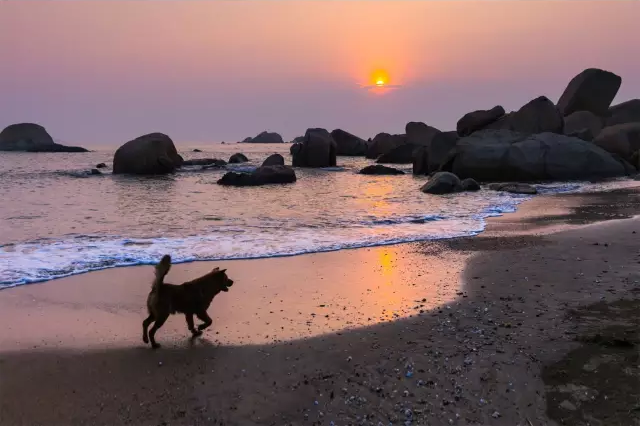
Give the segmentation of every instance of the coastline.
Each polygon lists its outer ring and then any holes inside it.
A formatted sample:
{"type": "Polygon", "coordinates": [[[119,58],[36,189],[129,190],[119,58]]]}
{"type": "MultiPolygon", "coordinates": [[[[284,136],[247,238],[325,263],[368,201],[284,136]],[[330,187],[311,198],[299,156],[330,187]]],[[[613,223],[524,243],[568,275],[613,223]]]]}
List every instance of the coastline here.
{"type": "MultiPolygon", "coordinates": [[[[595,325],[582,324],[569,310],[583,310],[591,304],[613,304],[624,298],[637,302],[639,295],[635,231],[640,232],[640,199],[636,189],[591,194],[540,196],[521,204],[515,213],[489,219],[487,229],[479,236],[265,259],[178,264],[168,277],[176,283],[220,265],[236,282],[230,292],[215,300],[210,311],[215,323],[202,339],[191,343],[181,316],[173,316],[157,335],[164,348],[154,353],[142,344],[139,331],[152,272],[150,266],[109,269],[0,291],[0,314],[4,330],[0,337],[0,418],[3,424],[197,424],[208,423],[253,424],[367,424],[371,423],[460,424],[546,424],[568,419],[577,424],[593,410],[634,398],[634,393],[619,394],[615,402],[596,393],[587,405],[544,375],[570,351],[580,350],[574,339],[615,320],[613,314],[595,325]]],[[[618,418],[594,421],[602,423],[640,422],[637,411],[615,413],[618,418]]],[[[640,312],[633,301],[627,318],[640,312]]],[[[637,321],[634,336],[628,341],[637,347],[637,321]]]]}

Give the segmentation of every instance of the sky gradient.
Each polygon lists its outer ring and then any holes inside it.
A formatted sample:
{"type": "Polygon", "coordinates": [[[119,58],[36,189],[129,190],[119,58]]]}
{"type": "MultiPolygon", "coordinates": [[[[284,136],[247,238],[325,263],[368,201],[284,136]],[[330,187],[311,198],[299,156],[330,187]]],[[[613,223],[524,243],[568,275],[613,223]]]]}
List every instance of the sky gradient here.
{"type": "Polygon", "coordinates": [[[199,143],[242,140],[263,130],[279,131],[287,141],[300,134],[308,127],[342,128],[367,138],[379,132],[402,133],[407,121],[419,120],[444,130],[454,129],[456,121],[466,112],[500,104],[510,111],[543,94],[556,102],[569,80],[584,68],[599,67],[615,72],[624,79],[615,103],[640,96],[640,62],[636,38],[640,1],[524,1],[327,1],[302,0],[280,1],[98,1],[52,2],[9,0],[0,3],[0,128],[17,121],[42,123],[57,140],[80,145],[120,144],[142,134],[157,131],[169,134],[177,143],[199,143]],[[384,91],[367,88],[382,72],[393,87],[384,91]]]}

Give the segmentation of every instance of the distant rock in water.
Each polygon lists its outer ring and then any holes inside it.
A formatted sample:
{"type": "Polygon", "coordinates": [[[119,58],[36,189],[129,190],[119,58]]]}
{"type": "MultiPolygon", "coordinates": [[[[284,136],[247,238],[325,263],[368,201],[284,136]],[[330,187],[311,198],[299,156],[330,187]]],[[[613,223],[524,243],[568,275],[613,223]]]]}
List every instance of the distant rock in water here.
{"type": "Polygon", "coordinates": [[[249,160],[244,154],[240,153],[236,153],[231,156],[228,162],[229,164],[244,163],[249,161],[249,160]]]}
{"type": "Polygon", "coordinates": [[[343,156],[365,156],[368,145],[367,141],[341,129],[336,129],[331,132],[332,137],[336,143],[337,150],[335,154],[343,156]]]}
{"type": "Polygon", "coordinates": [[[184,161],[182,165],[185,166],[206,166],[223,167],[227,165],[227,163],[225,160],[214,158],[205,158],[203,159],[192,159],[184,161]]]}
{"type": "Polygon", "coordinates": [[[31,123],[21,123],[7,126],[0,134],[0,151],[40,152],[87,152],[87,149],[80,147],[67,146],[55,143],[44,127],[31,123]]]}
{"type": "Polygon", "coordinates": [[[99,169],[101,168],[105,168],[107,167],[105,163],[100,163],[95,166],[95,167],[99,169]]]}
{"type": "Polygon", "coordinates": [[[227,172],[221,179],[217,181],[217,184],[227,186],[256,186],[272,184],[283,184],[292,183],[296,181],[295,171],[289,166],[278,165],[274,166],[261,166],[251,173],[247,173],[227,172]]]}
{"type": "Polygon", "coordinates": [[[432,176],[426,184],[421,187],[421,191],[425,193],[439,195],[444,194],[448,194],[463,191],[461,180],[454,174],[449,172],[438,172],[432,176]]]}
{"type": "Polygon", "coordinates": [[[298,167],[308,167],[319,168],[336,166],[336,144],[333,138],[327,130],[320,128],[308,128],[305,134],[305,141],[293,144],[290,150],[293,157],[293,166],[298,167]]]}
{"type": "Polygon", "coordinates": [[[197,153],[202,152],[202,150],[195,148],[197,149],[193,149],[193,152],[199,152],[197,153]]]}
{"type": "Polygon", "coordinates": [[[115,153],[113,163],[113,174],[164,174],[171,173],[183,165],[183,159],[178,153],[170,137],[161,133],[152,133],[137,138],[122,145],[115,153]]]}
{"type": "Polygon", "coordinates": [[[278,154],[271,154],[262,164],[262,166],[284,166],[285,164],[284,158],[282,155],[278,154]]]}
{"type": "Polygon", "coordinates": [[[251,138],[251,137],[246,138],[241,142],[246,143],[284,143],[284,142],[280,134],[273,132],[269,132],[263,131],[255,137],[251,138]]]}
{"type": "Polygon", "coordinates": [[[365,167],[359,171],[359,174],[370,175],[403,175],[404,173],[403,171],[390,167],[379,165],[370,165],[365,167]]]}
{"type": "Polygon", "coordinates": [[[516,194],[524,194],[533,195],[538,193],[536,188],[531,185],[527,184],[519,183],[494,183],[489,185],[489,189],[496,191],[500,191],[505,192],[516,194]]]}

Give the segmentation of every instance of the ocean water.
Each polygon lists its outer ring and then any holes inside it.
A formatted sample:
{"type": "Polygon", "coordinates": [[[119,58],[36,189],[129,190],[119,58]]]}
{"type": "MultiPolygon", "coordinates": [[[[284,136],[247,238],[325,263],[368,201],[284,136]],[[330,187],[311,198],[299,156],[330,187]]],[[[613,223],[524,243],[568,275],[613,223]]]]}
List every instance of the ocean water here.
{"type": "MultiPolygon", "coordinates": [[[[421,240],[477,235],[484,230],[486,218],[512,211],[529,197],[488,191],[440,196],[422,194],[419,189],[427,177],[412,177],[410,164],[400,166],[407,174],[403,176],[363,176],[355,172],[373,162],[362,158],[338,157],[338,168],[312,170],[298,169],[296,184],[245,188],[220,187],[215,183],[225,171],[193,167],[169,176],[157,177],[113,176],[108,168],[102,176],[88,176],[84,173],[102,161],[111,167],[114,147],[86,153],[0,153],[0,288],[42,281],[109,267],[154,263],[165,253],[170,253],[176,262],[282,256],[421,240]]],[[[209,144],[198,146],[204,152],[194,153],[191,148],[178,147],[185,159],[211,157],[227,159],[235,152],[243,152],[250,158],[250,163],[230,166],[227,170],[249,170],[259,165],[271,153],[281,153],[290,165],[289,144],[209,144]]],[[[615,187],[620,183],[610,182],[605,184],[559,183],[538,187],[543,192],[584,191],[615,187]]]]}

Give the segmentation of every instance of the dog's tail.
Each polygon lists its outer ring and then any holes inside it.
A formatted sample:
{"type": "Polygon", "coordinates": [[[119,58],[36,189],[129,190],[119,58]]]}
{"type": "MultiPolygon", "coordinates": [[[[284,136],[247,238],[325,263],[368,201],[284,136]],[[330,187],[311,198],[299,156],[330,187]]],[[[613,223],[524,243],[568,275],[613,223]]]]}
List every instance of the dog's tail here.
{"type": "Polygon", "coordinates": [[[171,259],[170,255],[164,255],[160,261],[155,267],[155,278],[152,285],[152,289],[157,289],[163,282],[164,278],[168,273],[171,267],[171,259]]]}

